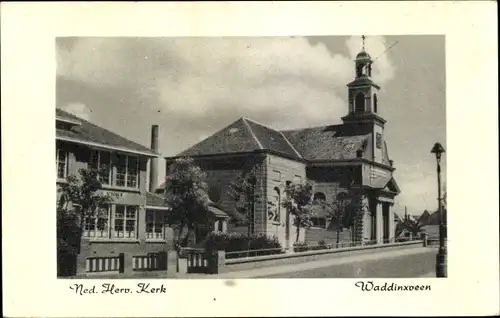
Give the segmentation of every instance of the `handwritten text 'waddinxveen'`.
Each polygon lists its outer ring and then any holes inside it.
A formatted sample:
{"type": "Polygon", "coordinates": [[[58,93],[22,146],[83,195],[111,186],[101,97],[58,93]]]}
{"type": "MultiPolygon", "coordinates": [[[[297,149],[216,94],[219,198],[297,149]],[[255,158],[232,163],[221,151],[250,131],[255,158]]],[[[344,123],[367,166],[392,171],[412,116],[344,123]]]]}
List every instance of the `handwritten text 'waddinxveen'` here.
{"type": "Polygon", "coordinates": [[[431,285],[400,285],[393,283],[388,284],[387,282],[383,284],[376,284],[372,281],[359,281],[355,283],[355,286],[361,289],[361,291],[431,291],[431,285]]]}
{"type": "Polygon", "coordinates": [[[129,294],[134,293],[151,294],[155,294],[166,293],[166,289],[162,283],[160,286],[153,286],[149,283],[138,283],[136,289],[126,288],[122,288],[118,287],[114,284],[105,283],[99,288],[94,285],[87,287],[82,284],[75,284],[68,287],[78,295],[97,294],[112,294],[110,295],[119,294],[129,294]]]}

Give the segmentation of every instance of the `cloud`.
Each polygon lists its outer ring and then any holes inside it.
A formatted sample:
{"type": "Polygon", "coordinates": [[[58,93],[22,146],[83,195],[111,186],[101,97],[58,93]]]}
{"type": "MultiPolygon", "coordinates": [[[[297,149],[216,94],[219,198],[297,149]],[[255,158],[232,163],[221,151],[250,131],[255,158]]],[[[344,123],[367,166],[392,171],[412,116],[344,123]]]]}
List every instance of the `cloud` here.
{"type": "Polygon", "coordinates": [[[83,104],[81,103],[71,103],[62,107],[62,109],[76,116],[85,120],[90,121],[91,117],[91,110],[83,104]]]}
{"type": "MultiPolygon", "coordinates": [[[[348,39],[346,43],[350,56],[334,54],[321,42],[313,46],[303,37],[255,38],[84,38],[73,41],[71,46],[58,45],[57,56],[57,72],[59,76],[75,79],[97,86],[122,86],[134,91],[151,107],[159,108],[174,116],[202,121],[210,127],[220,118],[247,116],[281,129],[333,123],[347,112],[346,85],[354,76],[354,58],[362,45],[357,37],[348,39]]],[[[374,63],[374,78],[382,85],[393,77],[394,67],[386,54],[374,63]]],[[[368,37],[367,46],[371,52],[382,53],[387,47],[383,37],[368,37]]]]}

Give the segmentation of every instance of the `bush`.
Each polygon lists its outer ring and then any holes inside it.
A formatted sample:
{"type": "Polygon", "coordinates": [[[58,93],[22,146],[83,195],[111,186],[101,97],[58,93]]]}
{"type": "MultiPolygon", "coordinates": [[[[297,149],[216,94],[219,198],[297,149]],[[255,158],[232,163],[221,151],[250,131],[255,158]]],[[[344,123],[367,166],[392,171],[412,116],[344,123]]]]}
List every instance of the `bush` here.
{"type": "Polygon", "coordinates": [[[207,237],[203,244],[206,249],[211,250],[226,250],[226,258],[233,258],[277,254],[282,253],[282,247],[276,236],[270,237],[263,234],[256,234],[249,236],[243,233],[232,233],[212,232],[207,237]]]}
{"type": "Polygon", "coordinates": [[[293,244],[293,248],[294,252],[301,252],[308,251],[309,249],[308,243],[306,242],[297,242],[293,244]]]}
{"type": "Polygon", "coordinates": [[[318,241],[317,245],[310,247],[310,250],[320,250],[329,249],[333,247],[332,245],[326,244],[327,243],[323,240],[319,240],[321,241],[318,241]]]}
{"type": "Polygon", "coordinates": [[[69,214],[64,211],[58,211],[57,216],[57,276],[72,276],[76,275],[77,259],[77,255],[79,251],[80,230],[75,215],[69,214]]]}

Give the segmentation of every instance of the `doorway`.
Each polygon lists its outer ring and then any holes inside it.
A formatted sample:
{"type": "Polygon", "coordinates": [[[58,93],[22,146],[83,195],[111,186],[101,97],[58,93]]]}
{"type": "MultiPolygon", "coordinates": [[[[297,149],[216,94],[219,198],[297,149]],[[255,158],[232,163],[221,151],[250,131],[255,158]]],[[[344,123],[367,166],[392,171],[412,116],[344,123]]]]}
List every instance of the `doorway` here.
{"type": "Polygon", "coordinates": [[[389,243],[389,204],[385,203],[384,202],[382,206],[383,210],[383,242],[385,243],[389,243]]]}

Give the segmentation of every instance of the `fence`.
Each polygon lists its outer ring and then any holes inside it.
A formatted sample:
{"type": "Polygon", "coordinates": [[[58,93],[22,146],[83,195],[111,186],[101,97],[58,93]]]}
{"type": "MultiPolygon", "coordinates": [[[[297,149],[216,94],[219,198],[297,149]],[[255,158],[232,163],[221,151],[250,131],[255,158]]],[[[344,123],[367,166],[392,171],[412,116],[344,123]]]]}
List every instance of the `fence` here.
{"type": "MultiPolygon", "coordinates": [[[[292,253],[297,253],[320,250],[341,249],[345,248],[366,246],[379,245],[384,245],[375,240],[367,240],[363,241],[333,242],[320,241],[316,244],[310,244],[303,242],[296,243],[291,247],[261,249],[252,249],[237,251],[230,251],[225,253],[227,259],[232,259],[245,258],[269,255],[292,253]]],[[[412,238],[408,237],[397,237],[399,238],[386,239],[382,242],[385,244],[418,241],[422,239],[415,237],[412,238]]]]}
{"type": "Polygon", "coordinates": [[[167,258],[166,253],[149,253],[151,254],[137,256],[133,256],[132,261],[132,271],[146,271],[163,270],[167,270],[167,258]]]}
{"type": "Polygon", "coordinates": [[[86,266],[87,272],[95,273],[96,272],[123,272],[123,267],[124,263],[123,254],[120,254],[120,256],[106,257],[93,257],[87,258],[86,262],[86,266]]]}
{"type": "Polygon", "coordinates": [[[180,271],[188,273],[195,273],[216,274],[218,271],[219,264],[224,265],[224,260],[219,258],[225,258],[225,254],[224,251],[211,251],[200,248],[182,248],[179,253],[180,271]]]}

